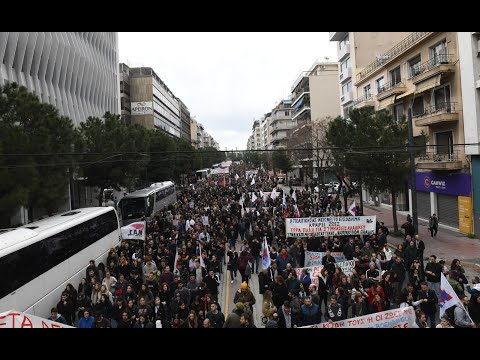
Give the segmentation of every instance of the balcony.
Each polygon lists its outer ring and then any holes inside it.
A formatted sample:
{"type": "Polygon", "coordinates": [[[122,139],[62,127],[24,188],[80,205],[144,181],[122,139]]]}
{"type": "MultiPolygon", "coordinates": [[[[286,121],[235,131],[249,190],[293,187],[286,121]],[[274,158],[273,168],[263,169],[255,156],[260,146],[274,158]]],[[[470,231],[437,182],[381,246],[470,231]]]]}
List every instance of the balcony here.
{"type": "Polygon", "coordinates": [[[453,56],[448,54],[440,54],[427,61],[411,68],[411,78],[413,83],[417,84],[429,78],[440,74],[454,72],[455,70],[455,65],[453,62],[453,56]]]}
{"type": "Polygon", "coordinates": [[[340,83],[343,83],[348,80],[351,79],[352,75],[352,70],[350,66],[348,69],[343,72],[339,74],[339,77],[340,83]]]}
{"type": "Polygon", "coordinates": [[[378,88],[378,91],[377,98],[379,101],[389,97],[393,95],[396,95],[404,93],[406,91],[406,87],[405,82],[401,82],[395,83],[393,80],[388,82],[381,87],[378,88]]]}
{"type": "Polygon", "coordinates": [[[301,115],[307,112],[309,113],[310,111],[310,103],[308,102],[303,104],[294,110],[292,112],[292,120],[294,120],[300,116],[301,115]]]}
{"type": "Polygon", "coordinates": [[[347,36],[348,32],[329,32],[329,41],[340,41],[342,40],[347,36]]]}
{"type": "Polygon", "coordinates": [[[352,91],[349,91],[342,95],[340,101],[341,99],[341,104],[342,106],[352,101],[353,99],[352,91]]]}
{"type": "Polygon", "coordinates": [[[357,74],[357,82],[361,81],[367,77],[378,69],[394,59],[415,45],[422,41],[428,36],[432,35],[434,32],[415,32],[410,35],[381,56],[377,56],[376,60],[364,68],[361,72],[357,74]]]}
{"type": "Polygon", "coordinates": [[[301,101],[309,100],[309,96],[310,94],[309,90],[305,89],[301,91],[296,93],[291,107],[294,108],[295,108],[298,102],[301,101]]]}
{"type": "Polygon", "coordinates": [[[440,123],[448,122],[452,122],[459,121],[459,117],[458,106],[456,102],[445,102],[425,108],[423,112],[416,113],[411,116],[415,121],[415,126],[427,126],[436,125],[440,123]]]}
{"type": "Polygon", "coordinates": [[[339,62],[343,61],[346,56],[350,54],[350,44],[345,44],[338,52],[338,62],[339,62]]]}
{"type": "Polygon", "coordinates": [[[426,152],[418,156],[416,167],[419,169],[442,170],[458,170],[462,169],[462,162],[459,158],[459,151],[454,151],[450,153],[442,153],[426,152]]]}
{"type": "Polygon", "coordinates": [[[365,95],[361,97],[356,99],[353,103],[353,106],[356,108],[360,108],[370,106],[375,106],[375,102],[372,95],[370,94],[367,95],[369,96],[365,96],[365,95]]]}

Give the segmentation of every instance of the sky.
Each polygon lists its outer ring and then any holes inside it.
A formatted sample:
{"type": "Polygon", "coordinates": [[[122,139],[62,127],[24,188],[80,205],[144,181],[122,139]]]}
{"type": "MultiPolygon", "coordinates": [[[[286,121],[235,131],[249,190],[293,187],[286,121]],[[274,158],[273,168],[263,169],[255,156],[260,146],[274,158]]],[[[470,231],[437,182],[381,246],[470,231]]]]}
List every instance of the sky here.
{"type": "Polygon", "coordinates": [[[280,100],[288,98],[293,83],[300,73],[309,69],[315,61],[337,61],[336,44],[328,40],[328,33],[257,33],[253,32],[241,33],[187,33],[125,33],[119,32],[119,60],[131,67],[141,66],[151,67],[175,95],[185,103],[196,120],[203,124],[205,129],[219,144],[221,150],[246,149],[247,141],[252,131],[253,121],[273,109],[280,100]]]}

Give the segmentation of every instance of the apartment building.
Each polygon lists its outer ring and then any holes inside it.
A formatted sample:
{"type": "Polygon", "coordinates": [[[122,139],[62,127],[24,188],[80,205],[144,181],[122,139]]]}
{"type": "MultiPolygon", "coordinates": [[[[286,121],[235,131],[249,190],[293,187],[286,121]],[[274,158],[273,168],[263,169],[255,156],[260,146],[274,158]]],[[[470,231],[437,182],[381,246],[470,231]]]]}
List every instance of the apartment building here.
{"type": "Polygon", "coordinates": [[[354,84],[357,73],[364,69],[374,60],[380,57],[397,43],[407,37],[412,32],[329,32],[330,41],[337,41],[337,50],[339,69],[338,82],[339,80],[341,117],[348,118],[348,112],[354,105],[354,100],[363,101],[368,105],[371,101],[371,97],[370,93],[362,94],[354,94],[354,84]],[[361,98],[365,95],[364,99],[361,98]]]}
{"type": "Polygon", "coordinates": [[[262,148],[266,150],[271,149],[271,137],[270,128],[271,118],[272,112],[265,114],[261,121],[262,139],[262,148]]]}
{"type": "MultiPolygon", "coordinates": [[[[480,144],[480,36],[480,32],[458,32],[458,46],[459,50],[462,98],[464,131],[466,144],[480,144]]],[[[463,212],[464,216],[459,215],[459,227],[462,232],[473,232],[478,238],[480,235],[480,145],[470,145],[465,147],[465,155],[470,159],[472,180],[472,195],[473,199],[466,197],[462,198],[462,203],[459,212],[463,212]],[[473,224],[471,224],[465,216],[470,214],[473,209],[473,224]]]]}
{"type": "Polygon", "coordinates": [[[328,116],[334,118],[339,115],[339,105],[340,101],[338,83],[338,63],[334,62],[315,62],[309,70],[301,72],[291,87],[292,113],[292,120],[296,121],[298,126],[305,123],[322,119],[328,116]]]}
{"type": "Polygon", "coordinates": [[[200,148],[199,147],[199,144],[197,138],[198,124],[196,120],[192,118],[190,118],[190,138],[192,146],[196,149],[200,148]]]}
{"type": "Polygon", "coordinates": [[[130,69],[125,63],[120,63],[119,66],[120,95],[120,106],[121,116],[124,122],[130,124],[131,120],[131,116],[130,93],[130,84],[129,80],[130,74],[130,69]]]}
{"type": "Polygon", "coordinates": [[[270,144],[273,149],[286,148],[287,144],[287,135],[289,130],[293,129],[297,125],[297,121],[292,119],[292,100],[289,99],[280,101],[278,105],[272,110],[270,118],[270,144]]]}
{"type": "MultiPolygon", "coordinates": [[[[412,107],[413,132],[415,137],[424,132],[428,139],[426,150],[416,160],[417,205],[419,218],[428,219],[432,213],[437,213],[440,224],[459,229],[459,218],[465,209],[465,198],[471,198],[471,185],[470,164],[465,155],[464,146],[454,146],[465,142],[458,42],[456,32],[413,32],[382,54],[356,74],[353,85],[354,103],[355,108],[373,104],[376,110],[390,111],[396,121],[400,121],[407,113],[408,108],[412,107]]],[[[398,200],[399,210],[411,209],[411,193],[409,189],[409,195],[401,195],[398,200]]],[[[390,194],[382,194],[382,202],[390,203],[390,194]]],[[[363,49],[356,47],[357,54],[361,54],[363,49]]]]}
{"type": "Polygon", "coordinates": [[[181,124],[180,129],[180,136],[181,138],[186,140],[190,140],[191,136],[190,121],[190,112],[187,106],[179,99],[178,100],[180,107],[180,120],[181,124]]]}
{"type": "Polygon", "coordinates": [[[255,150],[254,136],[255,135],[251,134],[248,139],[247,142],[247,150],[255,150]]]}

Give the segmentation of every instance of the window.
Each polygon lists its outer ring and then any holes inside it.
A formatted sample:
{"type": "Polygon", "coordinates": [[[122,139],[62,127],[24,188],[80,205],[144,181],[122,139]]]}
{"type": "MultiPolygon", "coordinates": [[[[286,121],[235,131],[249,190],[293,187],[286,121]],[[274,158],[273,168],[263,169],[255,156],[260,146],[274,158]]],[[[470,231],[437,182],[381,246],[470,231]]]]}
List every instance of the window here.
{"type": "Polygon", "coordinates": [[[453,132],[451,131],[448,131],[444,132],[440,132],[435,134],[436,142],[436,153],[439,154],[444,154],[453,155],[453,132]]]}
{"type": "Polygon", "coordinates": [[[341,73],[345,73],[348,69],[349,68],[351,63],[350,58],[349,56],[346,60],[341,63],[341,67],[340,71],[341,73]]]}
{"type": "Polygon", "coordinates": [[[408,61],[410,76],[411,77],[413,77],[421,73],[421,67],[420,69],[421,60],[421,56],[419,55],[414,58],[408,61]]]}
{"type": "Polygon", "coordinates": [[[446,38],[429,49],[430,59],[432,63],[432,65],[435,65],[443,63],[448,63],[447,48],[446,38]]]}
{"type": "Polygon", "coordinates": [[[451,111],[450,92],[450,85],[447,85],[440,88],[435,89],[433,93],[433,100],[434,110],[438,111],[443,110],[451,111]]]}
{"type": "Polygon", "coordinates": [[[346,47],[349,43],[349,39],[348,36],[343,39],[344,40],[339,41],[339,50],[341,50],[346,47]]]}
{"type": "Polygon", "coordinates": [[[412,105],[412,116],[420,116],[424,114],[424,101],[423,96],[418,96],[420,97],[415,97],[415,98],[412,105]]]}
{"type": "Polygon", "coordinates": [[[352,82],[350,81],[346,83],[347,84],[342,85],[342,95],[344,95],[351,91],[352,89],[352,82]]]}
{"type": "Polygon", "coordinates": [[[403,103],[401,103],[393,106],[392,113],[393,116],[395,121],[396,122],[398,123],[403,121],[404,115],[404,110],[403,103]]]}
{"type": "Polygon", "coordinates": [[[398,67],[391,71],[390,72],[390,77],[392,82],[392,86],[393,86],[401,82],[401,74],[400,67],[398,67]]]}
{"type": "Polygon", "coordinates": [[[369,99],[372,95],[371,94],[371,85],[369,84],[365,86],[364,85],[363,92],[365,99],[369,99]]]}
{"type": "Polygon", "coordinates": [[[384,78],[383,76],[376,80],[377,93],[379,93],[383,91],[384,83],[384,78]]]}
{"type": "Polygon", "coordinates": [[[290,111],[285,111],[285,116],[289,116],[290,115],[290,111]]]}
{"type": "Polygon", "coordinates": [[[63,262],[117,229],[118,225],[117,217],[114,211],[109,212],[40,241],[37,242],[1,258],[0,265],[0,274],[4,274],[0,278],[0,298],[7,295],[63,262]],[[12,268],[16,271],[12,275],[12,268]],[[18,266],[23,263],[26,266],[18,266]]]}
{"type": "Polygon", "coordinates": [[[343,108],[344,116],[345,118],[349,118],[350,111],[353,109],[353,105],[348,105],[350,106],[346,106],[343,108]]]}

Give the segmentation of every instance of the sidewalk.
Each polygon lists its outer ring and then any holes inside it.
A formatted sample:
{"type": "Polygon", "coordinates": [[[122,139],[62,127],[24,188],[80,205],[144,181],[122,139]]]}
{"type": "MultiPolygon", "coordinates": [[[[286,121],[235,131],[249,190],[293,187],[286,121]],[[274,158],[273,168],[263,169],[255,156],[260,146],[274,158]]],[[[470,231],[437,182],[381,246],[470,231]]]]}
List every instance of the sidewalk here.
{"type": "MultiPolygon", "coordinates": [[[[425,243],[426,248],[424,253],[425,257],[433,254],[441,259],[445,259],[448,266],[452,260],[456,258],[462,261],[463,266],[473,268],[477,271],[480,271],[480,265],[475,266],[475,264],[480,264],[480,239],[471,239],[458,232],[442,228],[439,228],[437,235],[433,239],[428,229],[428,223],[419,219],[419,234],[425,243]]],[[[376,207],[364,204],[364,215],[376,215],[379,222],[384,222],[391,233],[393,232],[393,220],[391,208],[381,207],[376,207]]],[[[388,242],[396,247],[398,244],[403,242],[403,238],[389,235],[388,242]]],[[[403,231],[400,227],[406,220],[406,216],[397,212],[397,217],[399,230],[403,231]]]]}

